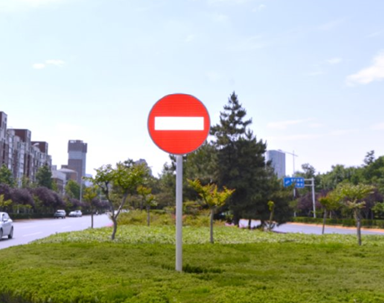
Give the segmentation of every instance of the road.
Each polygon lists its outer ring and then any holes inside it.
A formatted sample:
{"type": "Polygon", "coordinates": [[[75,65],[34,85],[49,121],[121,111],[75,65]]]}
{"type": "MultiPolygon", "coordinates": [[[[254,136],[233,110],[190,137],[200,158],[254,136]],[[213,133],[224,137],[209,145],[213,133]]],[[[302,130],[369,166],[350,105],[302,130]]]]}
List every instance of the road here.
{"type": "MultiPolygon", "coordinates": [[[[295,233],[316,234],[322,234],[322,225],[313,225],[294,223],[288,223],[274,228],[274,231],[289,233],[295,233]]],[[[356,227],[345,227],[325,226],[325,233],[328,234],[336,233],[337,234],[356,234],[356,227]]],[[[370,235],[368,234],[384,235],[384,230],[362,229],[361,232],[363,234],[370,235]]]]}
{"type": "MultiPolygon", "coordinates": [[[[91,216],[78,217],[66,217],[66,219],[43,219],[23,220],[17,221],[13,223],[14,229],[14,236],[12,240],[5,237],[0,241],[0,249],[23,244],[26,244],[34,240],[46,237],[53,234],[58,233],[83,230],[91,227],[91,216]]],[[[102,215],[94,216],[94,228],[109,226],[113,223],[112,222],[105,213],[102,215]]]]}
{"type": "MultiPolygon", "coordinates": [[[[316,234],[322,234],[322,225],[316,225],[296,223],[286,223],[272,229],[277,232],[290,233],[295,233],[316,234]]],[[[351,228],[332,226],[325,226],[325,233],[328,234],[336,233],[337,234],[356,234],[356,228],[353,227],[351,228]]],[[[362,234],[369,234],[384,235],[384,230],[362,229],[362,234]]],[[[243,219],[239,221],[244,227],[248,227],[248,221],[243,219]]],[[[252,226],[257,225],[261,222],[252,220],[252,226]]]]}

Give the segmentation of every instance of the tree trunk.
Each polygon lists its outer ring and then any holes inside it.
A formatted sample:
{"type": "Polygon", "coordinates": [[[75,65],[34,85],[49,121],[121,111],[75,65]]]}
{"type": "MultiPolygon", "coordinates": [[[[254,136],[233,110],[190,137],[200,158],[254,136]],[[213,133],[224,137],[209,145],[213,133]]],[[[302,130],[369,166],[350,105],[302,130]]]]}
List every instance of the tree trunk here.
{"type": "Polygon", "coordinates": [[[111,240],[114,240],[115,239],[115,235],[117,230],[117,221],[115,215],[112,215],[111,218],[113,222],[113,231],[111,236],[111,240]]]}
{"type": "Polygon", "coordinates": [[[324,234],[325,228],[326,218],[327,214],[327,210],[325,208],[324,210],[323,224],[322,229],[322,234],[324,234]]]}
{"type": "Polygon", "coordinates": [[[233,221],[234,225],[235,225],[239,227],[239,223],[240,219],[237,213],[233,212],[233,221]]]}
{"type": "Polygon", "coordinates": [[[357,229],[357,234],[358,244],[360,247],[362,243],[361,236],[361,217],[359,213],[359,210],[356,209],[355,212],[355,217],[357,229]]]}
{"type": "Polygon", "coordinates": [[[274,207],[271,211],[269,221],[268,231],[271,231],[272,229],[272,224],[274,213],[274,207]]]}
{"type": "Polygon", "coordinates": [[[212,243],[214,243],[213,232],[214,214],[214,210],[212,209],[211,208],[210,223],[210,243],[214,244],[212,243]]]}
{"type": "Polygon", "coordinates": [[[150,207],[149,206],[145,207],[147,208],[147,226],[150,226],[150,207]]]}
{"type": "Polygon", "coordinates": [[[93,218],[94,214],[94,212],[95,211],[91,210],[91,229],[93,229],[94,223],[94,216],[93,218]]]}

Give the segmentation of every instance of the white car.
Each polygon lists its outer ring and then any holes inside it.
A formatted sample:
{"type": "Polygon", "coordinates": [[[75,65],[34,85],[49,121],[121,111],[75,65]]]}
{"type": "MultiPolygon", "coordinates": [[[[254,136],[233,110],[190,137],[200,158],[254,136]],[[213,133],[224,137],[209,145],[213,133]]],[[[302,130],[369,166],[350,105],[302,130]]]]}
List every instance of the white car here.
{"type": "Polygon", "coordinates": [[[79,210],[74,210],[76,211],[71,211],[68,216],[71,217],[82,217],[82,212],[79,210]]]}
{"type": "Polygon", "coordinates": [[[14,232],[13,222],[9,216],[8,213],[4,212],[0,212],[0,241],[3,237],[4,236],[8,236],[9,239],[13,238],[13,230],[14,232]]]}

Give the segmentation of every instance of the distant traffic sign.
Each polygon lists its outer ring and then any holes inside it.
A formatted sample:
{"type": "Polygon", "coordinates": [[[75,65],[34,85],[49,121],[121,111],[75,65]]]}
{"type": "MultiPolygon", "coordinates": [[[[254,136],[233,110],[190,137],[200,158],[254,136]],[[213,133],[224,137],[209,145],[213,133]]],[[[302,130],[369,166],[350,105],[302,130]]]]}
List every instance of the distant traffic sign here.
{"type": "Polygon", "coordinates": [[[284,180],[284,187],[286,187],[290,186],[294,183],[296,188],[304,188],[305,186],[305,182],[303,177],[285,177],[284,180]]]}
{"type": "Polygon", "coordinates": [[[150,112],[148,119],[148,128],[151,138],[158,147],[168,153],[177,155],[181,155],[189,153],[200,147],[204,142],[209,134],[210,126],[210,120],[208,112],[203,103],[193,96],[185,94],[172,94],[164,97],[155,104],[150,112]]]}

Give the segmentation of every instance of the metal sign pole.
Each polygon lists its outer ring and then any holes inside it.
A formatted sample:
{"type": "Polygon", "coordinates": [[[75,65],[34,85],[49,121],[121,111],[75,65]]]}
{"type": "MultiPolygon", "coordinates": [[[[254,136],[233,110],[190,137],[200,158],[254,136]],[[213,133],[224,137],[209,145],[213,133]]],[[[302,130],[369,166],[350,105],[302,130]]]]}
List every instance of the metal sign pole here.
{"type": "Polygon", "coordinates": [[[314,178],[311,178],[312,184],[312,192],[313,206],[313,210],[314,218],[316,218],[316,212],[315,197],[315,188],[314,183],[315,185],[314,178]]]}
{"type": "Polygon", "coordinates": [[[176,271],[182,272],[182,193],[183,161],[183,155],[177,155],[176,158],[176,271]]]}

